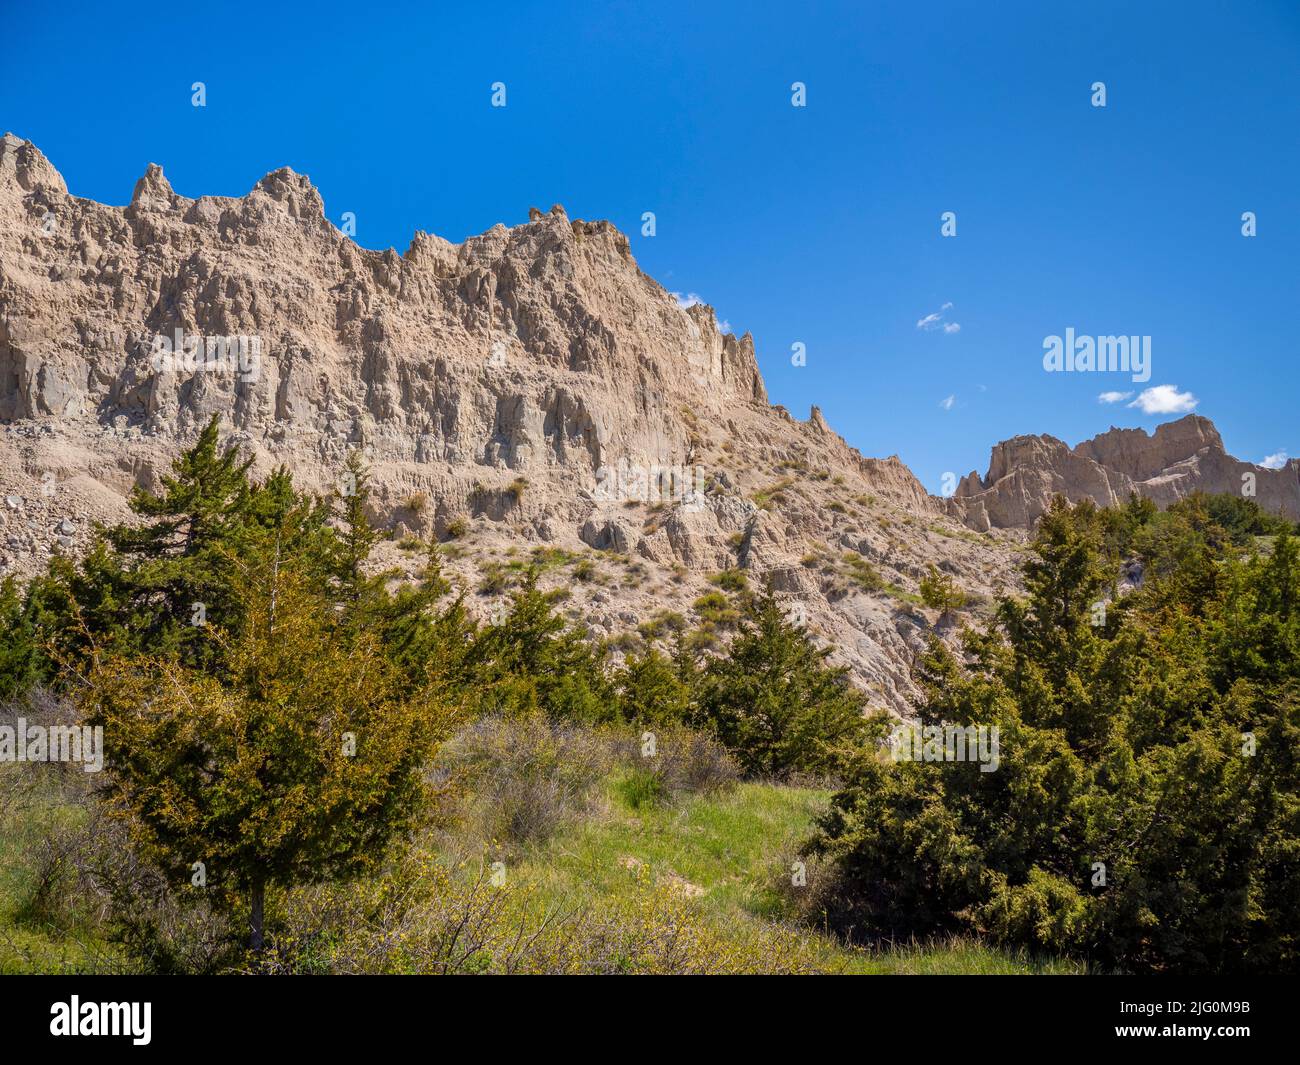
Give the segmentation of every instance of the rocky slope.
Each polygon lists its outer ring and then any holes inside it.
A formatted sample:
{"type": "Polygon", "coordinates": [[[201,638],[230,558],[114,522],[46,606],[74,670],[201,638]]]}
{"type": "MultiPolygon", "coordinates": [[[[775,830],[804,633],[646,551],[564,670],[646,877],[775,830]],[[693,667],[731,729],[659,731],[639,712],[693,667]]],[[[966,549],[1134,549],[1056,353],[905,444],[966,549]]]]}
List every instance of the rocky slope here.
{"type": "Polygon", "coordinates": [[[286,463],[299,482],[323,493],[336,488],[348,450],[362,449],[372,470],[376,521],[391,532],[384,559],[416,569],[413,536],[445,540],[449,567],[488,616],[500,600],[502,583],[532,551],[552,566],[547,578],[570,587],[569,609],[599,636],[617,635],[668,610],[688,617],[714,574],[737,565],[772,583],[814,633],[832,641],[877,703],[902,711],[914,694],[907,665],[935,617],[914,605],[917,580],[933,561],[985,596],[1014,578],[1008,538],[974,535],[951,520],[898,459],[866,459],[829,429],[816,410],[804,422],[767,403],[751,337],[722,333],[709,306],[684,307],[636,266],[626,238],[609,223],[570,219],[560,206],[456,244],[418,232],[405,253],[362,250],[326,220],[321,198],[306,177],[285,169],[268,174],[243,198],[181,197],[151,164],[123,209],[70,196],[62,177],[33,145],[9,134],[0,147],[0,567],[22,576],[36,571],[52,552],[82,550],[96,521],[122,520],[132,485],[155,486],[174,456],[213,414],[262,471],[286,463]],[[866,561],[892,589],[867,592],[859,579],[866,561]]]}
{"type": "Polygon", "coordinates": [[[1269,469],[1228,456],[1214,423],[1199,415],[1190,415],[1159,426],[1149,436],[1145,430],[1114,428],[1072,448],[1052,436],[1019,436],[994,446],[987,475],[981,479],[974,470],[960,482],[949,504],[950,512],[975,530],[1031,526],[1058,493],[1074,501],[1090,498],[1105,506],[1125,502],[1133,492],[1166,506],[1197,490],[1212,493],[1250,494],[1264,509],[1300,520],[1300,460],[1292,459],[1280,469],[1269,469]]]}

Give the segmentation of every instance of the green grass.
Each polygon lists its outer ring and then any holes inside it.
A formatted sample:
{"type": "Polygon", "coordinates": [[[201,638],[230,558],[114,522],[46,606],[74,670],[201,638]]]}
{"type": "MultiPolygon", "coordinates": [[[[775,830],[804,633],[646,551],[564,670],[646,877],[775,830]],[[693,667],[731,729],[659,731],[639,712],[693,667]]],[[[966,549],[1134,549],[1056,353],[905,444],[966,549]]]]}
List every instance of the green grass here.
{"type": "Polygon", "coordinates": [[[909,592],[902,588],[892,583],[886,583],[883,588],[889,595],[901,601],[915,605],[925,605],[922,597],[914,593],[909,592]]]}
{"type": "MultiPolygon", "coordinates": [[[[78,912],[74,905],[55,918],[44,913],[38,901],[40,842],[61,830],[79,827],[87,815],[83,807],[63,800],[56,788],[42,786],[16,817],[13,811],[0,821],[0,974],[49,973],[76,973],[90,970],[92,957],[112,954],[90,915],[78,912]]],[[[0,772],[24,772],[6,765],[0,772]]]]}
{"type": "MultiPolygon", "coordinates": [[[[532,898],[565,909],[597,909],[646,891],[648,882],[681,882],[703,891],[691,901],[714,931],[739,944],[757,942],[774,921],[785,919],[785,902],[775,886],[830,797],[827,791],[746,782],[721,795],[688,797],[676,805],[655,805],[640,782],[620,775],[609,783],[609,817],[585,823],[531,850],[512,871],[512,879],[532,889],[532,898]]],[[[989,949],[973,941],[956,939],[933,945],[913,944],[877,950],[856,950],[811,931],[799,931],[805,947],[821,968],[836,972],[871,974],[1071,973],[1084,971],[1079,964],[1060,962],[1042,962],[989,949]]]]}
{"type": "Polygon", "coordinates": [[[859,554],[847,552],[842,555],[843,570],[860,588],[868,592],[880,591],[884,586],[884,581],[876,568],[866,559],[859,554]]]}
{"type": "Polygon", "coordinates": [[[773,503],[781,503],[784,499],[783,493],[795,484],[795,479],[791,477],[786,477],[771,485],[756,491],[751,496],[751,500],[761,509],[766,510],[770,509],[773,503]]]}
{"type": "MultiPolygon", "coordinates": [[[[636,771],[622,770],[605,782],[607,811],[529,849],[509,870],[512,884],[528,889],[518,895],[521,906],[600,913],[644,899],[655,885],[678,884],[703,924],[735,951],[762,960],[773,949],[795,949],[819,970],[851,974],[985,974],[1078,973],[1086,970],[1081,964],[1035,959],[993,950],[967,938],[870,950],[848,948],[831,937],[794,925],[779,883],[830,795],[823,790],[747,782],[713,796],[689,796],[671,804],[636,771]]],[[[53,795],[21,819],[0,820],[0,973],[75,972],[89,969],[92,958],[113,955],[91,915],[73,913],[51,920],[31,911],[39,841],[54,827],[84,816],[84,809],[53,795]]]]}
{"type": "Polygon", "coordinates": [[[946,537],[964,540],[976,544],[987,544],[991,542],[991,538],[970,530],[949,528],[936,524],[930,524],[925,527],[933,533],[946,537]]]}

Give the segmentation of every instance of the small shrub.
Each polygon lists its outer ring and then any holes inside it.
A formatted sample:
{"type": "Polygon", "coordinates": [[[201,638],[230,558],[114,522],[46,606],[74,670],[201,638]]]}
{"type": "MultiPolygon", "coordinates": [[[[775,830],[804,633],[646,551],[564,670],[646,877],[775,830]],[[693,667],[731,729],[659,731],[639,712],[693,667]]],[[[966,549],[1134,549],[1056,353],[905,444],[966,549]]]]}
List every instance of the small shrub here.
{"type": "Polygon", "coordinates": [[[790,488],[795,482],[794,477],[786,477],[763,489],[756,491],[751,498],[759,509],[767,510],[775,503],[780,503],[784,501],[784,491],[790,488]]]}
{"type": "Polygon", "coordinates": [[[658,639],[669,633],[680,633],[685,631],[687,627],[686,619],[678,612],[667,610],[661,610],[652,617],[638,626],[638,631],[647,639],[658,639]]]}
{"type": "Polygon", "coordinates": [[[663,804],[667,798],[663,780],[660,775],[648,768],[633,767],[621,774],[615,782],[615,790],[624,804],[634,810],[657,806],[663,804]]]}
{"type": "Polygon", "coordinates": [[[875,567],[868,561],[860,555],[852,553],[844,553],[843,562],[848,576],[862,589],[869,592],[874,592],[882,589],[884,585],[883,579],[875,567]]]}
{"type": "Polygon", "coordinates": [[[943,617],[965,606],[967,597],[965,592],[958,588],[952,576],[938,570],[932,563],[928,568],[926,576],[921,579],[919,588],[921,599],[927,607],[941,611],[943,617]]]}
{"type": "Polygon", "coordinates": [[[623,631],[609,641],[609,646],[625,654],[639,650],[643,643],[639,634],[629,631],[623,631]]]}
{"type": "Polygon", "coordinates": [[[460,732],[439,752],[434,765],[444,791],[443,823],[458,826],[458,836],[515,848],[550,837],[563,826],[597,814],[601,805],[596,786],[613,765],[610,748],[598,731],[564,723],[536,714],[523,717],[487,716],[460,732]]]}
{"type": "Polygon", "coordinates": [[[531,563],[537,568],[539,572],[543,572],[567,565],[573,560],[573,556],[568,552],[560,548],[538,546],[531,551],[531,563]]]}
{"type": "Polygon", "coordinates": [[[618,743],[619,758],[632,772],[653,777],[656,782],[652,788],[642,781],[635,786],[655,795],[658,802],[674,801],[689,794],[713,794],[731,787],[740,778],[740,768],[736,760],[719,741],[710,735],[679,724],[661,724],[629,735],[618,743]],[[654,734],[653,754],[646,754],[646,733],[654,734]]]}
{"type": "Polygon", "coordinates": [[[674,796],[685,793],[698,794],[710,794],[730,788],[740,777],[740,765],[721,743],[712,737],[696,730],[684,729],[662,731],[657,737],[658,759],[656,769],[663,781],[666,793],[674,796]]]}
{"type": "Polygon", "coordinates": [[[724,628],[733,627],[739,619],[739,611],[734,608],[727,596],[720,591],[712,591],[696,599],[693,604],[693,608],[702,620],[708,624],[724,628]]]}
{"type": "Polygon", "coordinates": [[[744,590],[747,586],[747,575],[744,570],[733,568],[721,572],[711,576],[709,582],[726,591],[735,592],[744,590]]]}
{"type": "Polygon", "coordinates": [[[504,593],[510,586],[510,579],[506,567],[497,562],[488,562],[483,565],[481,579],[478,585],[478,590],[481,595],[494,595],[504,593]]]}

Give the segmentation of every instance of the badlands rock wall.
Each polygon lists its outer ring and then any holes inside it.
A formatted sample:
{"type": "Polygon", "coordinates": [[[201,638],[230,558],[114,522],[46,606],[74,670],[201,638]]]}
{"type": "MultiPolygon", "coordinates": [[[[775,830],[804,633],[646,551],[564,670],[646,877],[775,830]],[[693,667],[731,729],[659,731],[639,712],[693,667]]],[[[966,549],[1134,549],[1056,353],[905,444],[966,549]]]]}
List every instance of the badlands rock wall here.
{"type": "Polygon", "coordinates": [[[959,484],[949,504],[950,513],[975,529],[1029,527],[1047,508],[1054,495],[1060,494],[1075,502],[1087,497],[1104,506],[1124,503],[1133,492],[1164,507],[1196,491],[1237,494],[1243,492],[1243,475],[1250,475],[1257,502],[1266,509],[1300,521],[1300,460],[1293,459],[1280,469],[1269,469],[1228,456],[1214,423],[1199,415],[1191,415],[1158,426],[1152,435],[1141,429],[1112,429],[1072,448],[1052,436],[1019,436],[994,446],[985,478],[972,471],[959,484]]]}

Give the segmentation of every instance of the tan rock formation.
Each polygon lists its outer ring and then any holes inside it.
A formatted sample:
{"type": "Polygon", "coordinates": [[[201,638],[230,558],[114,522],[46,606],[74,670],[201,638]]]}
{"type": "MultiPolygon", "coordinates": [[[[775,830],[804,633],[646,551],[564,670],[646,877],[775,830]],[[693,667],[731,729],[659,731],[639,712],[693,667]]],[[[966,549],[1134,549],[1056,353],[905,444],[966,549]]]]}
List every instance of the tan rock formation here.
{"type": "Polygon", "coordinates": [[[1158,426],[1151,435],[1142,429],[1112,429],[1072,448],[1052,436],[1019,436],[994,446],[987,475],[981,479],[974,471],[961,481],[949,503],[950,513],[974,529],[1029,527],[1046,509],[1057,493],[1075,502],[1088,497],[1103,505],[1123,504],[1133,492],[1164,507],[1194,492],[1250,494],[1267,510],[1300,520],[1300,460],[1292,460],[1280,469],[1269,469],[1229,456],[1212,421],[1195,414],[1158,426]]]}
{"type": "MultiPolygon", "coordinates": [[[[626,237],[608,222],[573,221],[559,205],[457,244],[418,232],[404,254],[363,250],[327,221],[321,197],[306,177],[284,168],[267,174],[243,198],[179,196],[158,166],[149,165],[125,208],[70,196],[60,175],[33,145],[8,134],[0,144],[0,572],[34,573],[52,552],[84,549],[95,521],[123,520],[133,484],[155,485],[173,457],[214,413],[262,473],[281,463],[313,491],[332,491],[349,449],[362,449],[372,469],[376,519],[393,534],[384,561],[417,563],[398,543],[407,534],[457,536],[447,555],[452,574],[472,587],[491,566],[543,546],[590,556],[599,576],[586,584],[552,571],[571,588],[570,611],[600,636],[627,630],[662,609],[688,613],[713,572],[739,565],[774,584],[815,633],[833,641],[877,704],[904,710],[914,694],[907,666],[931,617],[907,600],[928,561],[942,562],[971,592],[986,593],[1012,579],[1011,553],[995,538],[967,538],[898,459],[865,459],[830,429],[816,409],[805,423],[768,404],[751,337],[723,333],[710,306],[685,307],[638,269],[626,237]],[[869,558],[894,591],[862,592],[847,574],[845,556],[869,558]]],[[[496,596],[474,597],[486,614],[496,596]]]]}
{"type": "MultiPolygon", "coordinates": [[[[55,553],[84,550],[96,522],[124,520],[133,485],[156,486],[172,459],[213,415],[262,472],[284,463],[301,485],[325,494],[336,487],[348,450],[361,449],[372,468],[374,518],[391,533],[380,559],[415,574],[419,557],[402,544],[409,535],[445,539],[449,574],[474,589],[492,569],[541,549],[562,560],[545,578],[571,589],[567,610],[596,636],[615,636],[666,610],[687,615],[715,572],[738,566],[771,585],[818,638],[830,641],[875,704],[905,713],[917,695],[908,670],[937,617],[916,604],[917,583],[930,563],[943,567],[979,602],[1015,582],[1015,545],[1055,492],[1117,503],[1135,489],[1167,503],[1198,486],[1237,491],[1241,470],[1257,472],[1260,503],[1296,515],[1298,463],[1270,472],[1228,458],[1212,425],[1197,417],[1144,432],[1118,429],[1073,449],[1050,437],[1019,437],[995,447],[988,477],[969,474],[950,501],[929,496],[901,460],[865,458],[833,431],[815,407],[806,423],[768,404],[751,337],[723,333],[710,306],[684,307],[636,266],[627,238],[609,223],[571,220],[559,205],[457,244],[417,232],[405,253],[361,249],[327,220],[321,197],[306,177],[284,168],[264,176],[245,197],[184,197],[150,164],[121,209],[71,196],[62,177],[33,145],[9,134],[0,143],[0,574],[32,575],[55,553]],[[857,579],[865,561],[887,586],[870,592],[857,579]],[[583,555],[595,566],[589,580],[575,581],[571,567],[583,555]]],[[[484,616],[500,601],[492,591],[471,598],[484,616]]]]}

